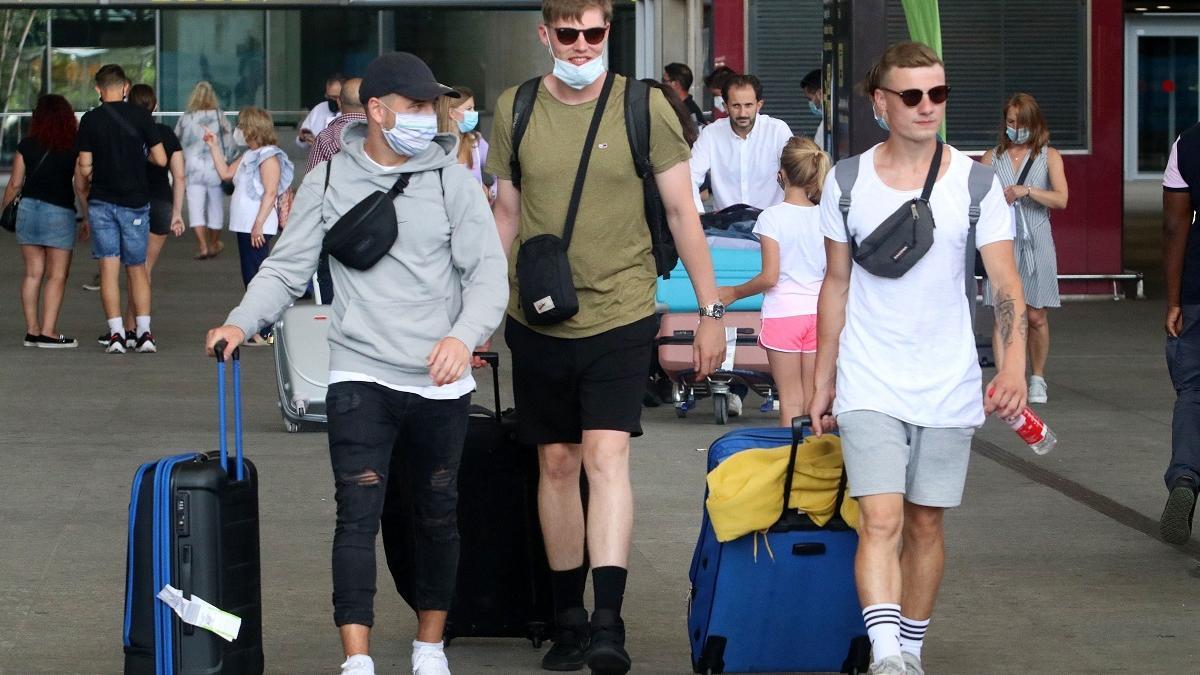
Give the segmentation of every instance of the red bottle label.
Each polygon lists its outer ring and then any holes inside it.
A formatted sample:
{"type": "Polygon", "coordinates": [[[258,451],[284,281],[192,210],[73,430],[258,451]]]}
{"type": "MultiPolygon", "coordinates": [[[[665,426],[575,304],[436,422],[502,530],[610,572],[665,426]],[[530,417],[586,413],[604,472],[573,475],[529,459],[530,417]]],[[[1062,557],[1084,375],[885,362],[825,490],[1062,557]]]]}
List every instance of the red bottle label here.
{"type": "Polygon", "coordinates": [[[1030,410],[1026,409],[1018,417],[1016,421],[1021,425],[1013,427],[1016,432],[1028,445],[1034,445],[1042,441],[1045,436],[1045,424],[1039,417],[1030,410]]]}

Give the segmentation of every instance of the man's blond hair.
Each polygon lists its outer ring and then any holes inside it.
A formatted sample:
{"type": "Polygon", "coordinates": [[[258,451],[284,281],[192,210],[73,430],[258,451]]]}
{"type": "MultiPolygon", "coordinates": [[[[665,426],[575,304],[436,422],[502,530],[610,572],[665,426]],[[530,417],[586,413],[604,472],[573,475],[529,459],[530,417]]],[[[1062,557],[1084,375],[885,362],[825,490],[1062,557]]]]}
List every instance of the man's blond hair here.
{"type": "Polygon", "coordinates": [[[544,0],[542,7],[543,20],[546,25],[559,21],[568,20],[581,20],[586,11],[593,8],[600,9],[603,15],[605,23],[611,23],[613,12],[613,6],[611,0],[544,0]]]}

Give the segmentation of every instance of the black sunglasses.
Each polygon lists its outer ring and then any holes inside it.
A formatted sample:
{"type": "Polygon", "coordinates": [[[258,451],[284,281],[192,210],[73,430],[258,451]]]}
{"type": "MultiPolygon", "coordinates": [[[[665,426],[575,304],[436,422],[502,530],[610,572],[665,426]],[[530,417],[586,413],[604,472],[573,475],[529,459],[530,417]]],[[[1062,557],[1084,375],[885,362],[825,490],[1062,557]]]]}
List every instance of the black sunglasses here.
{"type": "Polygon", "coordinates": [[[881,90],[897,95],[907,107],[915,107],[919,105],[926,94],[927,93],[931,102],[935,104],[942,104],[947,100],[950,93],[950,87],[946,85],[940,85],[925,92],[919,89],[909,89],[902,91],[897,91],[884,87],[880,87],[881,90]]]}
{"type": "Polygon", "coordinates": [[[567,46],[575,44],[581,33],[588,44],[595,45],[602,43],[607,33],[608,26],[580,29],[565,27],[554,28],[554,32],[557,39],[562,45],[567,46]]]}

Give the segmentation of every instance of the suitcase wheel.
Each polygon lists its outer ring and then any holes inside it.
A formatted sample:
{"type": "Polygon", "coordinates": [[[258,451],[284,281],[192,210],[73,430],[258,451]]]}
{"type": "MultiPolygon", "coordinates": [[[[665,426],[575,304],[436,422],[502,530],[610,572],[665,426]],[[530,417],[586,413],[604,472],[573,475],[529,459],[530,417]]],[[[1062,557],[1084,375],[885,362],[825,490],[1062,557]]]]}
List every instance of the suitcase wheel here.
{"type": "Polygon", "coordinates": [[[713,395],[714,416],[714,420],[717,425],[725,425],[728,420],[728,396],[733,394],[725,395],[713,395]]]}
{"type": "Polygon", "coordinates": [[[300,424],[294,421],[284,418],[284,426],[285,430],[289,433],[295,433],[300,432],[301,428],[300,424]]]}
{"type": "Polygon", "coordinates": [[[529,634],[529,638],[532,644],[535,649],[540,649],[547,638],[547,624],[543,622],[531,622],[528,626],[529,634]]]}

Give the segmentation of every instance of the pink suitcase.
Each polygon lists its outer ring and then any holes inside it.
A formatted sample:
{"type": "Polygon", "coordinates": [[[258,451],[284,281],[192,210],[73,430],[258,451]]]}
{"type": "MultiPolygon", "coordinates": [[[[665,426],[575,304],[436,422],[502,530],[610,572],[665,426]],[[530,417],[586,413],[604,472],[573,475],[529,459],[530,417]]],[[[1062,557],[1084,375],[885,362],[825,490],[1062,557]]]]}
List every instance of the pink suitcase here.
{"type": "Polygon", "coordinates": [[[774,385],[766,352],[758,343],[758,334],[761,327],[760,312],[735,312],[725,313],[725,328],[737,330],[732,368],[722,369],[711,375],[703,382],[694,382],[693,355],[694,336],[698,321],[697,315],[691,312],[662,314],[657,341],[659,364],[672,383],[676,412],[679,417],[686,417],[688,411],[695,407],[697,397],[712,396],[714,404],[714,418],[717,424],[725,424],[728,417],[728,396],[732,395],[729,388],[734,382],[745,384],[767,400],[763,410],[769,410],[774,405],[774,385]]]}

